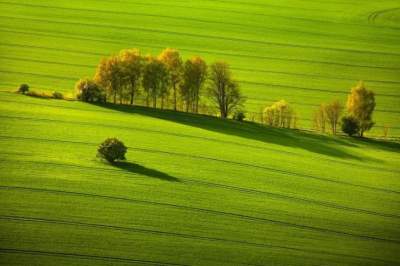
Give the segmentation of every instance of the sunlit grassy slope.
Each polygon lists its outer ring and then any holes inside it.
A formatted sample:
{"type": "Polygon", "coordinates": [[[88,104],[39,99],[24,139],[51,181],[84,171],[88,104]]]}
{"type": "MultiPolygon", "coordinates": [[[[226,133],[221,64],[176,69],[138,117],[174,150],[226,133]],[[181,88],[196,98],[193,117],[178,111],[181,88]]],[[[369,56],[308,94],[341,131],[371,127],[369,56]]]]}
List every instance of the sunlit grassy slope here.
{"type": "Polygon", "coordinates": [[[8,90],[23,82],[40,89],[71,92],[77,79],[86,76],[92,76],[96,65],[102,56],[117,52],[122,48],[139,47],[145,53],[158,54],[165,46],[179,49],[185,57],[199,55],[204,57],[210,62],[220,59],[230,62],[248,100],[245,108],[250,112],[259,112],[262,107],[276,100],[285,99],[295,105],[301,120],[300,127],[310,127],[313,110],[322,102],[338,98],[344,103],[349,89],[359,80],[365,80],[367,86],[377,92],[377,111],[375,115],[377,125],[370,134],[382,136],[382,126],[391,126],[390,135],[399,136],[400,90],[400,3],[396,0],[364,1],[275,0],[227,1],[196,0],[192,1],[130,0],[113,1],[105,0],[65,0],[51,1],[8,0],[0,2],[0,89],[8,90]]]}
{"type": "Polygon", "coordinates": [[[289,130],[280,130],[187,114],[117,106],[97,106],[76,102],[37,99],[3,92],[0,96],[0,265],[84,265],[351,265],[396,265],[400,263],[400,183],[399,178],[400,148],[398,144],[327,137],[289,130]],[[112,166],[95,158],[97,144],[111,135],[120,138],[129,148],[126,162],[112,166]]]}

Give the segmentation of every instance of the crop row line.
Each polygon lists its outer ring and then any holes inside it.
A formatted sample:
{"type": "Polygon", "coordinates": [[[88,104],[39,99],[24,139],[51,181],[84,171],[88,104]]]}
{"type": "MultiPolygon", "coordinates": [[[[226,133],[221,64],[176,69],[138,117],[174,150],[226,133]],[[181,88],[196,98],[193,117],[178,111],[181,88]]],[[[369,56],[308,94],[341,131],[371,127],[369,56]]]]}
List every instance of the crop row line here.
{"type": "MultiPolygon", "coordinates": [[[[12,2],[0,1],[0,4],[4,4],[8,5],[28,7],[52,9],[66,11],[66,10],[74,12],[83,12],[99,14],[112,14],[117,15],[138,16],[154,18],[162,18],[174,20],[185,21],[189,21],[199,23],[203,23],[223,25],[236,26],[244,28],[253,27],[251,28],[261,29],[274,32],[285,32],[290,33],[312,35],[317,36],[332,37],[336,39],[339,37],[341,37],[346,40],[354,40],[358,41],[363,40],[368,41],[372,41],[376,42],[376,39],[372,40],[370,38],[360,37],[355,37],[347,35],[333,34],[324,33],[299,30],[293,30],[285,28],[274,27],[262,25],[252,24],[246,24],[234,22],[225,22],[217,20],[202,19],[198,18],[177,16],[172,16],[157,14],[144,13],[123,11],[109,10],[94,9],[84,8],[78,8],[55,6],[33,4],[23,3],[16,3],[12,2]]],[[[394,53],[384,53],[387,54],[395,54],[400,56],[400,54],[394,53]]],[[[80,14],[79,17],[83,17],[80,14]]]]}
{"type": "MultiPolygon", "coordinates": [[[[158,134],[167,135],[184,138],[189,138],[209,141],[219,143],[224,143],[232,145],[237,146],[252,148],[261,150],[270,151],[280,154],[284,154],[297,156],[304,157],[304,155],[293,152],[280,150],[278,149],[263,147],[258,146],[260,145],[254,145],[224,140],[207,137],[196,136],[179,133],[175,133],[164,131],[140,128],[129,126],[112,125],[108,125],[90,122],[86,122],[68,121],[44,118],[32,118],[17,116],[10,116],[0,115],[1,118],[23,120],[40,121],[56,123],[63,123],[83,125],[88,125],[104,127],[109,127],[122,129],[127,130],[132,130],[142,132],[158,134]]],[[[379,167],[375,167],[370,165],[361,165],[345,161],[335,160],[318,156],[308,156],[318,160],[322,160],[340,164],[349,165],[363,169],[367,168],[382,171],[394,173],[400,173],[400,171],[379,167]]],[[[13,138],[10,136],[0,136],[3,138],[13,138]]],[[[38,140],[40,139],[33,138],[33,140],[38,140]]],[[[51,140],[54,141],[60,141],[58,140],[51,140]]],[[[75,109],[74,107],[69,109],[75,109]]]]}
{"type": "MultiPolygon", "coordinates": [[[[154,29],[139,27],[126,26],[103,23],[96,23],[65,21],[28,17],[20,17],[1,15],[0,18],[25,21],[34,21],[40,23],[67,25],[100,28],[104,29],[105,28],[123,30],[127,31],[153,33],[170,35],[185,36],[200,39],[210,39],[221,40],[230,42],[234,42],[265,45],[281,47],[306,49],[341,52],[351,53],[372,54],[395,56],[400,56],[400,54],[386,53],[375,51],[366,51],[342,48],[324,47],[299,44],[282,43],[263,40],[247,39],[236,37],[228,37],[185,32],[181,32],[159,29],[154,29]]],[[[374,68],[378,68],[395,70],[399,70],[400,68],[396,67],[392,67],[374,66],[374,68]]]]}
{"type": "MultiPolygon", "coordinates": [[[[372,257],[362,256],[332,252],[320,250],[315,250],[279,245],[260,243],[238,240],[230,240],[222,238],[200,236],[180,233],[136,228],[132,227],[126,227],[111,225],[97,224],[93,223],[75,222],[62,220],[38,218],[11,216],[0,216],[0,219],[5,219],[23,222],[31,222],[63,225],[88,227],[106,230],[112,230],[128,232],[134,232],[148,234],[160,235],[170,237],[178,237],[188,239],[192,239],[208,241],[222,242],[241,245],[255,246],[261,248],[269,248],[289,250],[299,252],[333,256],[347,257],[348,258],[382,262],[387,263],[397,263],[393,261],[380,259],[372,257]]],[[[180,265],[182,264],[166,263],[166,265],[180,265]]],[[[144,261],[153,264],[158,262],[148,261],[144,261]]],[[[98,258],[110,258],[108,257],[103,257],[95,256],[98,258]]]]}
{"type": "MultiPolygon", "coordinates": [[[[278,74],[284,75],[304,77],[308,77],[318,79],[329,79],[333,80],[354,81],[355,79],[348,78],[314,74],[279,71],[259,69],[255,69],[239,67],[233,67],[230,69],[241,71],[255,73],[278,74]]],[[[18,47],[32,49],[36,49],[50,51],[54,51],[66,53],[73,53],[81,55],[90,55],[92,56],[105,57],[110,55],[106,53],[99,53],[79,50],[59,48],[45,46],[29,45],[25,45],[14,43],[1,43],[0,41],[0,46],[13,47],[18,47]]],[[[400,81],[388,80],[382,80],[362,79],[366,82],[388,84],[400,84],[400,81]]],[[[69,65],[74,65],[82,67],[95,67],[95,65],[80,64],[76,64],[66,63],[69,65]]],[[[154,46],[147,46],[150,48],[154,48],[161,49],[164,47],[152,45],[154,46]]],[[[55,63],[59,63],[54,61],[45,61],[43,62],[55,63]]],[[[20,58],[14,58],[16,60],[27,60],[20,58]]],[[[12,58],[14,57],[3,57],[6,58],[12,58]]]]}
{"type": "Polygon", "coordinates": [[[197,213],[203,213],[210,215],[233,218],[249,222],[256,222],[264,224],[269,224],[303,230],[318,232],[324,234],[332,234],[347,237],[375,241],[391,243],[396,244],[400,244],[400,240],[382,238],[380,237],[357,234],[348,232],[319,227],[300,224],[278,220],[259,217],[230,212],[214,210],[196,207],[193,207],[175,204],[129,198],[120,197],[86,193],[82,192],[75,192],[62,190],[58,190],[34,188],[10,186],[0,186],[0,189],[7,190],[14,190],[29,191],[35,193],[59,194],[78,197],[96,198],[113,201],[120,201],[135,204],[157,206],[182,210],[197,213]]]}
{"type": "Polygon", "coordinates": [[[108,256],[104,256],[85,254],[74,253],[60,252],[49,251],[26,249],[2,248],[0,248],[0,253],[17,254],[26,254],[36,256],[62,257],[79,259],[92,260],[111,261],[124,263],[144,265],[164,265],[185,266],[189,266],[185,264],[168,263],[166,262],[144,260],[128,258],[108,256]]]}
{"type": "Polygon", "coordinates": [[[237,14],[242,15],[249,15],[258,17],[262,17],[264,19],[277,18],[290,20],[291,22],[294,20],[305,22],[312,22],[314,23],[325,24],[342,25],[346,27],[352,26],[357,27],[361,27],[371,29],[371,28],[380,29],[388,29],[393,31],[397,33],[398,27],[393,27],[385,25],[370,25],[342,22],[337,21],[306,18],[302,17],[288,16],[273,14],[269,14],[253,12],[245,12],[246,9],[236,10],[221,9],[202,7],[176,5],[162,3],[158,3],[154,4],[146,2],[147,3],[134,3],[121,0],[100,0],[103,2],[122,3],[127,4],[147,6],[154,6],[158,7],[163,6],[168,7],[181,8],[193,10],[200,10],[216,12],[237,14]]]}
{"type": "MultiPolygon", "coordinates": [[[[295,203],[306,204],[311,204],[316,206],[320,206],[328,208],[341,210],[358,213],[389,218],[395,218],[399,220],[400,216],[394,214],[382,213],[374,211],[351,207],[345,206],[330,202],[304,198],[296,196],[253,189],[215,183],[197,180],[193,179],[186,178],[183,180],[178,180],[184,184],[192,184],[205,187],[218,188],[230,191],[238,192],[243,194],[254,195],[260,195],[269,197],[274,198],[279,200],[290,201],[295,203]]],[[[81,166],[66,164],[46,162],[40,162],[44,165],[59,166],[76,168],[89,170],[94,171],[100,170],[101,171],[106,171],[110,173],[120,173],[119,171],[112,169],[95,167],[81,166]]],[[[163,153],[165,152],[155,151],[146,149],[134,148],[130,148],[142,152],[159,153],[163,153]]],[[[168,155],[183,156],[179,154],[173,153],[167,153],[168,155]]],[[[36,164],[36,162],[28,161],[23,162],[28,163],[36,164]]],[[[79,143],[77,144],[92,145],[94,144],[79,143]]],[[[10,159],[6,159],[10,161],[15,161],[10,159]]]]}
{"type": "MultiPolygon", "coordinates": [[[[237,80],[241,83],[246,84],[258,85],[256,86],[272,87],[283,88],[297,90],[314,91],[331,93],[336,94],[348,94],[348,92],[344,91],[330,90],[311,88],[302,87],[286,85],[275,84],[271,83],[253,82],[240,80],[237,80]]],[[[78,81],[78,77],[75,78],[71,77],[61,76],[57,75],[43,74],[26,72],[16,71],[12,71],[0,70],[0,73],[11,74],[22,75],[26,75],[42,77],[50,78],[60,80],[78,81]]],[[[379,94],[379,96],[395,98],[400,98],[400,95],[388,94],[379,94]]],[[[387,112],[397,112],[395,111],[384,111],[387,112]]]]}
{"type": "MultiPolygon", "coordinates": [[[[218,51],[204,50],[198,49],[180,48],[180,50],[195,53],[199,53],[234,57],[251,58],[261,60],[273,60],[291,62],[297,62],[311,64],[321,64],[330,66],[351,67],[355,67],[373,69],[398,70],[399,68],[355,64],[313,60],[293,58],[277,57],[256,55],[235,53],[229,53],[218,51]]],[[[120,40],[112,39],[105,37],[99,38],[96,36],[86,33],[84,38],[82,34],[74,34],[63,32],[51,30],[49,29],[45,32],[35,29],[29,29],[31,31],[26,31],[28,28],[25,26],[23,31],[19,30],[15,30],[15,27],[11,30],[6,27],[1,28],[0,31],[12,33],[17,34],[21,34],[39,36],[43,36],[55,38],[76,39],[74,40],[97,42],[113,44],[120,45],[127,45],[131,47],[133,43],[129,41],[125,40],[120,40]]],[[[165,47],[161,46],[157,46],[153,44],[147,44],[141,43],[140,45],[147,48],[151,48],[164,49],[165,47]]],[[[134,43],[139,44],[139,41],[134,43]]]]}

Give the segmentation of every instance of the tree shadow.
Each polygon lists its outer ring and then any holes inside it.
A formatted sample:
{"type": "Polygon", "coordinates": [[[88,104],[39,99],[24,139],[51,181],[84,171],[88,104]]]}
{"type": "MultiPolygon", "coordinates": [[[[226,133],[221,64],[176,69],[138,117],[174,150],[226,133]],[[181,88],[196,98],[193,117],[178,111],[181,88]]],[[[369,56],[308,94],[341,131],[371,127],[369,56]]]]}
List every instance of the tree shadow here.
{"type": "Polygon", "coordinates": [[[216,132],[240,137],[263,142],[303,149],[314,153],[346,159],[365,160],[369,159],[364,156],[360,157],[345,150],[346,147],[359,147],[355,143],[355,139],[326,136],[307,132],[299,130],[287,129],[268,127],[257,123],[249,122],[241,122],[204,115],[168,110],[162,110],[139,106],[120,105],[108,103],[106,104],[96,104],[97,106],[122,112],[142,115],[165,120],[175,122],[216,132]]]}
{"type": "Polygon", "coordinates": [[[178,178],[171,176],[163,172],[153,169],[145,167],[141,165],[135,163],[119,161],[120,162],[116,162],[112,163],[113,166],[125,171],[132,173],[134,173],[158,179],[171,182],[181,182],[178,178]]]}
{"type": "Polygon", "coordinates": [[[381,149],[392,152],[400,152],[400,142],[394,141],[383,140],[377,139],[361,138],[359,139],[360,143],[365,143],[376,148],[381,149]]]}

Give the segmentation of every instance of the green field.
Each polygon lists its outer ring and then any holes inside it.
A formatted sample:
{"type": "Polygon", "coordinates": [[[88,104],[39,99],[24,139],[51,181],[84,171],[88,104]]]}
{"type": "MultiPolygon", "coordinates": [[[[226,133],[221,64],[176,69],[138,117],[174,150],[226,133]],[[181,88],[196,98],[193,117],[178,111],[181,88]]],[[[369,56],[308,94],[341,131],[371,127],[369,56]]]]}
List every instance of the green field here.
{"type": "Polygon", "coordinates": [[[186,58],[193,55],[203,56],[209,62],[219,59],[228,61],[248,98],[246,107],[249,112],[260,112],[261,107],[283,98],[294,105],[301,120],[300,127],[310,128],[313,110],[322,102],[338,98],[344,103],[351,87],[361,80],[377,94],[376,126],[369,134],[381,137],[384,125],[391,126],[390,136],[400,136],[399,118],[400,110],[400,5],[398,0],[367,1],[363,0],[348,1],[294,0],[262,0],[240,1],[233,0],[159,1],[129,0],[111,1],[107,0],[57,1],[41,0],[37,1],[19,0],[0,1],[0,90],[14,89],[23,82],[41,90],[72,92],[74,84],[81,77],[93,75],[95,68],[101,57],[115,53],[124,48],[138,47],[145,53],[157,54],[166,47],[178,48],[186,58]]]}
{"type": "Polygon", "coordinates": [[[80,78],[93,75],[99,59],[125,48],[138,47],[145,53],[157,54],[166,47],[178,48],[185,58],[199,54],[210,63],[217,59],[229,62],[247,100],[246,107],[249,118],[267,104],[283,99],[293,104],[300,117],[300,128],[310,128],[313,110],[322,102],[339,99],[344,103],[351,87],[361,80],[376,93],[375,126],[367,136],[381,136],[384,125],[390,126],[389,137],[400,137],[400,4],[398,0],[364,1],[326,0],[191,0],[150,0],[56,0],[0,0],[0,265],[283,265],[315,266],[328,265],[400,265],[400,142],[320,135],[304,130],[276,129],[249,122],[242,123],[208,116],[112,104],[96,105],[73,101],[41,99],[13,93],[21,83],[28,83],[34,91],[58,91],[72,95],[75,82],[80,78]],[[107,137],[118,137],[128,146],[127,161],[109,165],[96,157],[97,146],[107,137]]]}
{"type": "Polygon", "coordinates": [[[4,92],[0,94],[0,229],[0,263],[7,265],[53,265],[55,261],[60,265],[128,265],[132,264],[181,265],[395,265],[400,263],[400,182],[399,178],[400,144],[376,141],[328,137],[290,130],[266,128],[250,123],[241,123],[202,116],[147,109],[142,107],[97,106],[76,102],[38,99],[4,92]],[[98,143],[111,135],[122,139],[129,148],[127,162],[113,166],[100,161],[95,156],[98,143]]]}

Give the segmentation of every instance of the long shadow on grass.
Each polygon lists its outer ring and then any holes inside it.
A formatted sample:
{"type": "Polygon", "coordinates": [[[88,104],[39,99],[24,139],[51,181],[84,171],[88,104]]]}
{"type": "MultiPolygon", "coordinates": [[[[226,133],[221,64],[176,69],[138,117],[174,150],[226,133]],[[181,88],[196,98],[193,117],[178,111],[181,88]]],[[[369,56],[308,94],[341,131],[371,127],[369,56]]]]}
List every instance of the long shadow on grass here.
{"type": "Polygon", "coordinates": [[[142,166],[141,165],[129,162],[114,162],[112,165],[122,170],[132,173],[134,173],[146,176],[163,180],[173,182],[181,182],[178,178],[171,176],[163,172],[153,169],[142,166]]]}
{"type": "Polygon", "coordinates": [[[227,134],[258,141],[303,149],[312,152],[329,156],[344,158],[348,158],[365,161],[366,157],[360,157],[344,150],[345,147],[358,147],[349,139],[341,139],[337,137],[331,137],[309,133],[303,131],[287,129],[281,129],[263,126],[256,123],[247,122],[241,123],[235,121],[222,119],[203,115],[193,114],[168,110],[162,110],[138,106],[118,105],[109,103],[98,106],[122,112],[142,115],[175,122],[212,131],[220,133],[227,134]]]}

